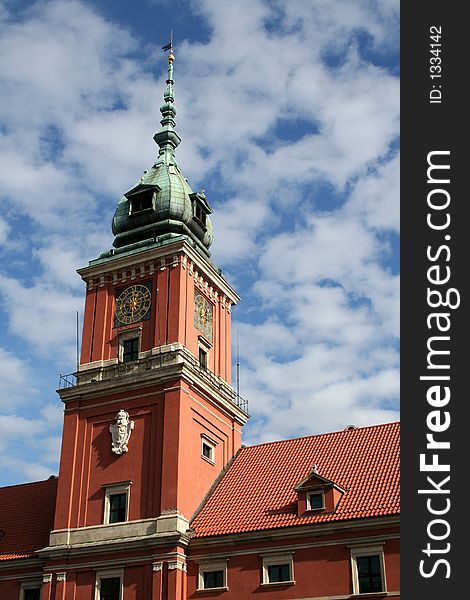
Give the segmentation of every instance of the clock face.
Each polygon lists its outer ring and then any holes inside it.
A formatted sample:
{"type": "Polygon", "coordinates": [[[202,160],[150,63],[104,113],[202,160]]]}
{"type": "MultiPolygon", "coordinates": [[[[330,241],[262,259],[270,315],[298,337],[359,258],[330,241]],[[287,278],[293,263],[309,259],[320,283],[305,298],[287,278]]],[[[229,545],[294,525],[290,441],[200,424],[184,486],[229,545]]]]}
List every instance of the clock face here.
{"type": "Polygon", "coordinates": [[[121,324],[129,324],[138,322],[144,320],[148,315],[151,303],[151,293],[148,287],[144,285],[133,285],[123,290],[116,300],[116,319],[121,324]]]}
{"type": "Polygon", "coordinates": [[[195,290],[194,313],[194,323],[196,328],[210,341],[212,341],[213,313],[213,306],[207,299],[196,291],[195,290]]]}

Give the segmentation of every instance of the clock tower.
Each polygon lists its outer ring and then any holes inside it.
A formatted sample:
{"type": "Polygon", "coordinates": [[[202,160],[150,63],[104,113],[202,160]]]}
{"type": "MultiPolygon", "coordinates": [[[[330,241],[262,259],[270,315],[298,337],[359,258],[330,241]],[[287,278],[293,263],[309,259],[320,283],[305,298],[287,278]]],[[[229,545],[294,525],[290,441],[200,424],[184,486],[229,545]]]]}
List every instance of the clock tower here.
{"type": "Polygon", "coordinates": [[[74,561],[89,560],[99,552],[101,562],[109,551],[115,557],[125,550],[127,559],[138,565],[144,554],[153,556],[153,577],[154,590],[163,584],[169,591],[182,586],[185,569],[184,547],[191,536],[189,522],[215,481],[241,447],[241,431],[249,415],[231,386],[231,310],[239,298],[210,258],[209,248],[213,240],[210,205],[203,191],[194,193],[176,162],[175,151],[181,140],[175,129],[175,111],[173,91],[173,54],[170,50],[161,126],[153,138],[160,148],[156,160],[133,187],[123,195],[116,208],[112,228],[115,237],[113,247],[78,271],[87,286],[80,362],[75,383],[58,390],[65,407],[64,426],[55,520],[49,546],[41,552],[54,564],[75,553],[74,561]],[[162,584],[162,572],[168,573],[166,583],[162,584]]]}

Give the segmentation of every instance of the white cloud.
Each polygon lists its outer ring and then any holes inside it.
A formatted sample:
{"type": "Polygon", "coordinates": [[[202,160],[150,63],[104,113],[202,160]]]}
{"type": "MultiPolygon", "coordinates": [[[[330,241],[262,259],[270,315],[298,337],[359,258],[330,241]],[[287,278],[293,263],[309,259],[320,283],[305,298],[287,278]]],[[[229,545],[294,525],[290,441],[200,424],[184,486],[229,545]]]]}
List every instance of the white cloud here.
{"type": "Polygon", "coordinates": [[[34,346],[36,350],[51,357],[60,358],[64,361],[74,364],[75,350],[74,337],[76,326],[76,310],[81,309],[84,301],[82,296],[76,296],[59,290],[52,285],[48,286],[42,283],[29,287],[25,287],[18,281],[0,275],[0,285],[10,316],[10,326],[12,333],[34,346]]]}
{"type": "MultiPolygon", "coordinates": [[[[351,422],[367,424],[396,418],[397,385],[398,279],[389,264],[391,249],[386,235],[398,233],[398,157],[390,152],[398,132],[398,78],[378,60],[370,62],[368,52],[383,58],[398,45],[398,4],[393,0],[345,0],[341,2],[241,0],[226,4],[215,0],[179,2],[183,16],[193,10],[209,30],[206,41],[184,40],[176,45],[175,82],[178,129],[183,141],[177,152],[178,163],[194,188],[210,188],[209,200],[215,207],[213,261],[230,270],[245,299],[235,314],[243,343],[242,390],[258,420],[248,427],[248,440],[255,441],[340,428],[351,422]]],[[[0,4],[0,87],[8,102],[0,103],[0,163],[1,195],[0,244],[5,255],[0,280],[9,339],[22,344],[24,355],[39,356],[54,369],[57,359],[75,362],[75,311],[84,307],[84,286],[75,271],[111,245],[110,220],[118,199],[152,162],[158,150],[151,137],[158,128],[165,73],[156,82],[147,59],[162,50],[139,39],[80,0],[53,0],[31,5],[20,16],[7,20],[7,5],[0,4]]],[[[28,417],[12,415],[12,430],[28,429],[37,459],[31,466],[20,455],[10,462],[27,478],[52,473],[62,413],[43,393],[37,412],[47,427],[32,427],[28,417]]],[[[0,368],[6,397],[21,390],[22,375],[34,366],[0,349],[0,368]]],[[[14,456],[10,445],[4,463],[14,456]]]]}
{"type": "Polygon", "coordinates": [[[17,406],[25,403],[33,391],[30,384],[32,377],[32,372],[30,366],[12,353],[0,347],[0,411],[14,411],[17,406]]]}

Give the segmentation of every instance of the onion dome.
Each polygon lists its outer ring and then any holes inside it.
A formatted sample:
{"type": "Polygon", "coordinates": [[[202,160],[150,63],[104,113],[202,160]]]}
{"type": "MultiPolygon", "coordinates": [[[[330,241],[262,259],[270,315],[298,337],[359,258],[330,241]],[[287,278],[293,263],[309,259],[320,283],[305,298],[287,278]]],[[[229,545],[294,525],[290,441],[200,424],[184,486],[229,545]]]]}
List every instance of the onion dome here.
{"type": "Polygon", "coordinates": [[[206,256],[210,255],[209,248],[213,240],[213,231],[209,216],[212,211],[203,191],[194,192],[179,168],[175,156],[175,150],[182,140],[175,130],[176,108],[174,104],[173,81],[174,54],[170,43],[167,48],[171,50],[168,59],[168,75],[163,103],[160,108],[162,116],[160,129],[156,132],[153,138],[160,148],[157,159],[150,169],[145,171],[139,181],[121,198],[116,209],[112,225],[112,231],[115,236],[112,254],[117,254],[139,248],[167,243],[174,238],[184,236],[201,252],[206,256]]]}

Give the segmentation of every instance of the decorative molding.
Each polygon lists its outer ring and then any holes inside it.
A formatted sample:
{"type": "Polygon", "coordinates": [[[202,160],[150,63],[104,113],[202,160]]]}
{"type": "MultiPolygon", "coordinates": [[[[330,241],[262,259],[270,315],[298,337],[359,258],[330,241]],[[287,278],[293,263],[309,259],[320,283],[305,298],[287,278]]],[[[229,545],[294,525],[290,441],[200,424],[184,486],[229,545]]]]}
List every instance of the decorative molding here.
{"type": "Polygon", "coordinates": [[[43,584],[51,583],[52,581],[52,574],[48,573],[49,574],[43,574],[43,584]]]}
{"type": "Polygon", "coordinates": [[[153,572],[157,572],[162,571],[163,567],[163,563],[161,562],[155,562],[157,563],[153,563],[152,568],[153,572]]]}
{"type": "Polygon", "coordinates": [[[129,414],[122,409],[116,414],[115,423],[108,426],[112,437],[112,452],[119,455],[129,450],[127,445],[132,431],[134,427],[134,421],[129,420],[129,414]]]}
{"type": "Polygon", "coordinates": [[[61,573],[57,573],[56,578],[57,576],[57,582],[65,582],[66,578],[66,573],[64,572],[59,572],[61,573]]]}
{"type": "Polygon", "coordinates": [[[168,569],[171,570],[177,569],[183,572],[187,572],[187,567],[186,563],[184,563],[177,561],[169,561],[168,564],[168,569]]]}

